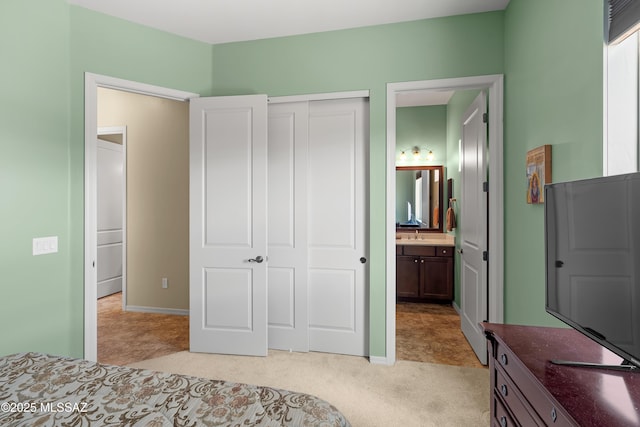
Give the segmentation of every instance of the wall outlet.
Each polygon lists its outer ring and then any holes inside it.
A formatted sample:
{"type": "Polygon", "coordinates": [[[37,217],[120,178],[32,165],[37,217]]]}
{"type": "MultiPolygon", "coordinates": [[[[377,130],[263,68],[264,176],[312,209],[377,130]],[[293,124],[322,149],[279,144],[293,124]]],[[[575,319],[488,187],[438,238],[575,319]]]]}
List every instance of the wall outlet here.
{"type": "Polygon", "coordinates": [[[162,287],[163,289],[167,289],[168,287],[168,279],[166,278],[162,278],[162,287]]]}
{"type": "Polygon", "coordinates": [[[49,237],[33,238],[32,243],[32,255],[40,255],[58,252],[58,236],[51,236],[49,237]]]}

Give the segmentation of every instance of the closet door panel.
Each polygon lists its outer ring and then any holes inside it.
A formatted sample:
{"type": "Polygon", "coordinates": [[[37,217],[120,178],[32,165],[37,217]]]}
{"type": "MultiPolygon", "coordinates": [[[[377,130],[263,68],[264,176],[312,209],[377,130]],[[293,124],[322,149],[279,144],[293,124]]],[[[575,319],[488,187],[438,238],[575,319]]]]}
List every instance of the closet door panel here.
{"type": "Polygon", "coordinates": [[[308,163],[309,195],[309,327],[310,350],[357,355],[369,355],[367,306],[368,272],[366,261],[368,250],[366,238],[367,216],[366,160],[368,143],[368,102],[363,98],[311,102],[309,109],[309,159],[308,163]]]}
{"type": "Polygon", "coordinates": [[[201,352],[267,356],[267,266],[263,259],[267,256],[267,100],[265,95],[199,98],[190,100],[190,352],[201,352]]]}
{"type": "Polygon", "coordinates": [[[310,246],[315,247],[354,249],[356,236],[356,176],[357,171],[355,162],[357,141],[354,137],[354,129],[356,125],[356,112],[351,110],[331,111],[318,111],[317,105],[310,120],[311,132],[311,140],[309,162],[309,180],[310,220],[311,225],[309,240],[310,246]]]}
{"type": "Polygon", "coordinates": [[[308,102],[296,102],[269,105],[268,118],[268,291],[268,348],[308,352],[307,275],[307,188],[306,171],[308,136],[308,102]]]}

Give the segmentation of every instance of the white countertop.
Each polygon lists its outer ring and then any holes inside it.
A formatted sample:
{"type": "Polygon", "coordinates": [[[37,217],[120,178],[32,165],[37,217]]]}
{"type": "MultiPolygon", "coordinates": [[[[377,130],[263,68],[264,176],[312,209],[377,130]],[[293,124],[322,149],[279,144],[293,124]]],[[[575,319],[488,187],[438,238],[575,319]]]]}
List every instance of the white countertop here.
{"type": "Polygon", "coordinates": [[[455,246],[455,237],[452,235],[441,233],[417,233],[396,233],[396,245],[412,245],[435,246],[455,246]]]}

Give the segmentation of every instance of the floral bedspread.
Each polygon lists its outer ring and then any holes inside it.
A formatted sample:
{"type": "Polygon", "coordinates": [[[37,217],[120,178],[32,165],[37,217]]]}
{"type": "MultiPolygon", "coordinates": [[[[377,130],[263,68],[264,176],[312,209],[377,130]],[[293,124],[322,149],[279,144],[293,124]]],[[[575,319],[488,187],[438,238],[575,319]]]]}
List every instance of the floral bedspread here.
{"type": "Polygon", "coordinates": [[[146,426],[153,427],[176,426],[349,426],[348,422],[338,410],[325,401],[310,395],[277,389],[118,366],[104,365],[84,360],[53,356],[37,353],[24,353],[0,357],[0,425],[20,427],[57,426],[146,426]]]}

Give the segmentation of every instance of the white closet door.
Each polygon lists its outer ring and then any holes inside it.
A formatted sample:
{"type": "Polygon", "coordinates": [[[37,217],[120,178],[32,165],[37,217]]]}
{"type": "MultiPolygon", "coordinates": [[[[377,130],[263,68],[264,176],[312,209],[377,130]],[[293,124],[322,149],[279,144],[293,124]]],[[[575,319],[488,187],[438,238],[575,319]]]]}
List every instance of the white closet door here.
{"type": "Polygon", "coordinates": [[[99,298],[122,291],[123,275],[123,230],[124,158],[122,145],[104,140],[98,138],[97,143],[97,264],[97,297],[99,298]]]}
{"type": "Polygon", "coordinates": [[[267,352],[267,273],[266,260],[267,240],[267,101],[264,95],[192,99],[190,108],[190,351],[266,356],[267,352]]]}
{"type": "Polygon", "coordinates": [[[291,103],[268,105],[268,251],[269,255],[268,274],[268,348],[305,352],[309,350],[307,300],[307,173],[306,169],[308,137],[308,102],[291,103]]]}
{"type": "Polygon", "coordinates": [[[368,281],[368,270],[366,260],[368,256],[368,243],[366,237],[368,222],[367,212],[366,163],[369,122],[367,100],[359,98],[339,100],[319,101],[311,102],[309,108],[308,199],[309,213],[308,236],[309,264],[308,273],[310,350],[317,351],[358,355],[367,355],[369,350],[367,325],[368,281]]]}

